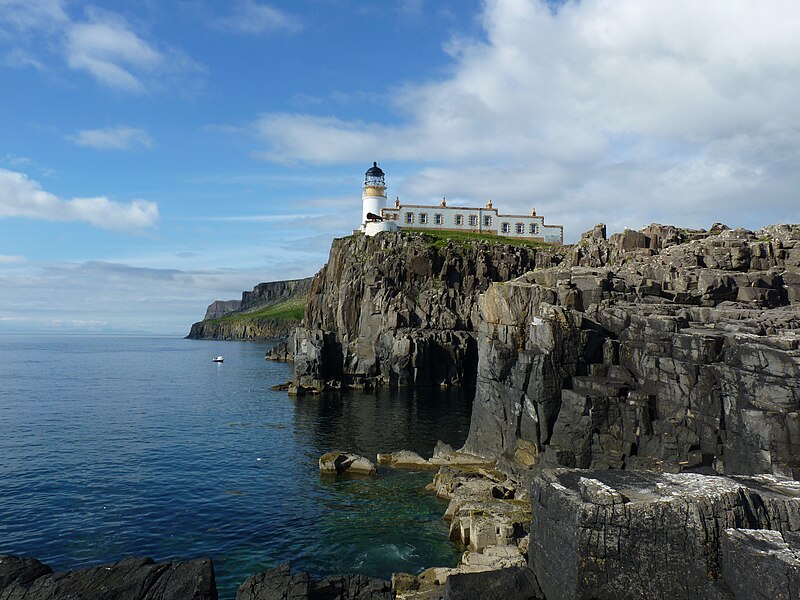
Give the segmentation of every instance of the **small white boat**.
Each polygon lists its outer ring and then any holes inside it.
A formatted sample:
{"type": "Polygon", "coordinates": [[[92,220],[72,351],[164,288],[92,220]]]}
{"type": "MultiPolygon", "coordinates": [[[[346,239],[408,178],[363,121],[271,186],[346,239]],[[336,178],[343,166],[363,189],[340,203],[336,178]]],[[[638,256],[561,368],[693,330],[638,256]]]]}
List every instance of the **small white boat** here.
{"type": "Polygon", "coordinates": [[[212,362],[218,363],[220,363],[224,362],[224,357],[222,356],[218,356],[214,358],[213,357],[212,362]]]}

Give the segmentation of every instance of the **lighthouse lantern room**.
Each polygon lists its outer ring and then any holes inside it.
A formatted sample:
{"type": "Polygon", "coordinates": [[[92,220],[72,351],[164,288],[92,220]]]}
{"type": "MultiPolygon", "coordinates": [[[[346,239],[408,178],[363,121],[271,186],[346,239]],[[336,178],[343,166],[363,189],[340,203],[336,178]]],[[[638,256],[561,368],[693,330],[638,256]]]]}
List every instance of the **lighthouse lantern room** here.
{"type": "Polygon", "coordinates": [[[386,193],[385,174],[375,161],[365,174],[362,198],[362,217],[361,230],[370,236],[382,231],[398,231],[396,223],[383,221],[382,212],[386,206],[386,193]]]}

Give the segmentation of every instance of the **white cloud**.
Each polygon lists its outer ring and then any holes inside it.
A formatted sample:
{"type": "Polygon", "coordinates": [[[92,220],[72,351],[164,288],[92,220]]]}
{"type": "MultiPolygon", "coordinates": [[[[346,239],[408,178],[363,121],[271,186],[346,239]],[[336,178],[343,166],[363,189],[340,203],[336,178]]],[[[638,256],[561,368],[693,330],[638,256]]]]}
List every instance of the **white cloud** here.
{"type": "Polygon", "coordinates": [[[157,204],[146,200],[137,200],[127,203],[116,202],[106,197],[77,198],[65,200],[42,189],[39,183],[30,179],[22,173],[0,169],[0,218],[9,217],[22,217],[55,221],[84,221],[101,228],[116,230],[139,229],[152,226],[157,222],[159,214],[157,204]]]}
{"type": "Polygon", "coordinates": [[[16,265],[24,263],[26,260],[24,256],[14,255],[0,255],[0,266],[11,265],[16,265]]]}
{"type": "Polygon", "coordinates": [[[80,131],[67,138],[81,146],[86,146],[101,150],[129,150],[137,148],[150,148],[154,145],[151,136],[143,129],[121,126],[80,131]]]}
{"type": "Polygon", "coordinates": [[[291,33],[299,31],[302,27],[301,21],[295,16],[271,5],[258,3],[253,0],[238,0],[235,5],[234,13],[230,16],[218,20],[217,25],[224,30],[248,34],[271,33],[281,31],[291,33]]]}
{"type": "Polygon", "coordinates": [[[66,45],[68,66],[74,69],[87,71],[99,82],[109,87],[132,92],[141,92],[145,90],[145,85],[141,79],[141,73],[152,72],[160,67],[164,61],[162,53],[134,33],[124,21],[107,13],[91,10],[89,22],[73,24],[69,29],[66,45]]]}
{"type": "Polygon", "coordinates": [[[200,66],[179,50],[147,40],[134,30],[129,23],[117,14],[92,6],[86,7],[84,19],[74,20],[66,13],[64,0],[0,0],[0,42],[5,42],[9,49],[0,56],[0,65],[13,68],[32,68],[45,72],[53,63],[54,53],[72,70],[86,72],[103,86],[130,93],[144,93],[164,86],[166,82],[182,77],[187,80],[176,86],[182,90],[196,86],[186,76],[202,70],[200,66]]]}
{"type": "Polygon", "coordinates": [[[268,145],[258,156],[273,161],[339,164],[382,160],[391,181],[391,160],[431,165],[404,180],[401,195],[432,197],[445,195],[481,199],[492,197],[501,209],[527,210],[532,204],[554,222],[564,222],[572,239],[599,220],[640,226],[656,219],[696,225],[721,218],[746,227],[779,220],[798,220],[800,117],[800,4],[792,0],[753,2],[722,0],[587,0],[567,2],[557,8],[542,0],[485,0],[483,16],[484,39],[453,39],[445,49],[455,60],[451,76],[436,81],[406,85],[393,93],[397,118],[382,124],[300,114],[274,113],[261,116],[254,127],[268,145]]]}
{"type": "Polygon", "coordinates": [[[0,32],[4,28],[12,28],[22,31],[27,31],[35,29],[48,29],[69,20],[64,10],[62,0],[0,0],[0,32]]]}

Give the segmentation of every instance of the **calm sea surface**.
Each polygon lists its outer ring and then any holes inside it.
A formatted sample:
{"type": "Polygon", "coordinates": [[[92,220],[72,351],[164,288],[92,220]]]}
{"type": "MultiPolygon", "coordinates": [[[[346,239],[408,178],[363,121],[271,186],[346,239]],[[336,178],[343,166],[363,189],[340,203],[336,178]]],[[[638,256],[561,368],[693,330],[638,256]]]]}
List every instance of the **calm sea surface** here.
{"type": "Polygon", "coordinates": [[[441,517],[447,505],[421,489],[433,476],[381,469],[376,479],[332,479],[319,476],[317,458],[329,449],[345,449],[365,454],[409,448],[429,457],[438,438],[457,446],[467,438],[471,393],[434,390],[293,399],[269,387],[289,379],[291,366],[263,360],[267,344],[136,337],[0,335],[0,554],[32,555],[59,571],[142,554],[161,560],[212,557],[221,598],[234,598],[237,585],[251,574],[291,559],[293,567],[318,576],[352,571],[388,578],[393,571],[415,572],[432,565],[454,565],[458,558],[441,517]],[[223,365],[210,362],[218,353],[226,356],[223,365]]]}

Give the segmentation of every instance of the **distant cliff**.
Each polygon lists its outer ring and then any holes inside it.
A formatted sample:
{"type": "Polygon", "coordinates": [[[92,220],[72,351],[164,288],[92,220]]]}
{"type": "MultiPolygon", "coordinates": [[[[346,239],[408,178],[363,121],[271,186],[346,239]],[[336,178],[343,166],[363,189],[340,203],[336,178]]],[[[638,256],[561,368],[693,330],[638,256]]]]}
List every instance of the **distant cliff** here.
{"type": "Polygon", "coordinates": [[[253,290],[243,292],[242,300],[216,301],[209,305],[204,321],[193,323],[188,339],[247,340],[253,341],[271,339],[288,336],[303,318],[305,299],[312,278],[303,279],[271,282],[258,284],[253,290]]]}

